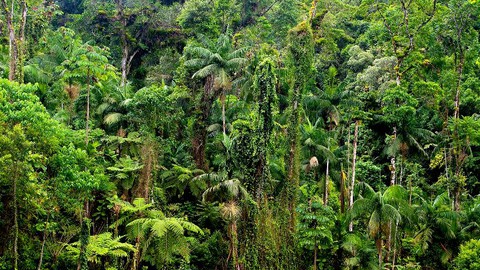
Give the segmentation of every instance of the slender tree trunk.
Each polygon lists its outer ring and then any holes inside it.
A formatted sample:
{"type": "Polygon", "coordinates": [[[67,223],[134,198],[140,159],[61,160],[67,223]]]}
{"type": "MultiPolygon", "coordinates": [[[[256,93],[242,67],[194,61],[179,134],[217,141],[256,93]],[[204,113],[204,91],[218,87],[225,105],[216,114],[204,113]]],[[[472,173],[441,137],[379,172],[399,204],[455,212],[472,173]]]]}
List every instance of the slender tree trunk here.
{"type": "MultiPolygon", "coordinates": [[[[390,160],[391,164],[391,169],[390,167],[391,172],[391,176],[390,185],[392,186],[396,184],[396,160],[395,155],[394,153],[390,160]]],[[[394,143],[397,138],[397,129],[395,126],[393,129],[393,141],[394,143]]]]}
{"type": "MultiPolygon", "coordinates": [[[[359,120],[356,120],[355,125],[354,135],[353,148],[352,169],[352,175],[350,187],[349,192],[350,193],[349,200],[349,209],[352,209],[354,201],[354,195],[355,179],[356,159],[358,140],[358,134],[359,120]]],[[[349,227],[349,232],[353,232],[353,222],[350,222],[349,227]]]]}
{"type": "Polygon", "coordinates": [[[311,11],[310,22],[312,22],[316,15],[316,12],[318,0],[313,0],[312,3],[311,11]]]}
{"type": "Polygon", "coordinates": [[[22,1],[21,3],[22,9],[22,14],[20,23],[20,27],[19,40],[17,43],[18,49],[17,48],[18,54],[16,68],[16,80],[21,83],[23,83],[24,79],[23,65],[24,63],[26,51],[25,27],[26,25],[28,7],[26,1],[22,1]]]}
{"type": "Polygon", "coordinates": [[[136,237],[135,250],[133,257],[133,260],[131,270],[137,270],[139,265],[140,257],[140,238],[138,237],[136,237]]]}
{"type": "Polygon", "coordinates": [[[382,251],[383,243],[383,239],[379,238],[381,239],[377,239],[378,243],[377,244],[378,260],[379,268],[381,270],[382,268],[382,251]]]}
{"type": "Polygon", "coordinates": [[[398,183],[401,187],[403,179],[404,171],[404,160],[405,160],[404,156],[401,156],[400,163],[400,173],[398,183]]]}
{"type": "Polygon", "coordinates": [[[386,261],[388,262],[390,260],[391,254],[391,248],[392,234],[391,229],[392,231],[391,220],[388,224],[388,229],[387,244],[386,242],[387,248],[386,261]]]}
{"type": "Polygon", "coordinates": [[[455,189],[454,196],[454,209],[456,212],[460,211],[460,201],[461,193],[461,189],[460,187],[456,187],[455,189]]]}
{"type": "Polygon", "coordinates": [[[329,188],[329,160],[327,157],[326,170],[325,180],[324,195],[324,200],[323,202],[325,206],[328,204],[329,188]]]}
{"type": "Polygon", "coordinates": [[[315,238],[314,251],[314,255],[313,270],[317,270],[317,254],[318,252],[317,241],[315,238]]]}
{"type": "Polygon", "coordinates": [[[86,123],[85,136],[85,140],[86,146],[88,149],[89,139],[89,127],[90,109],[90,69],[88,69],[87,72],[87,95],[86,114],[86,123]]]}
{"type": "Polygon", "coordinates": [[[458,119],[459,117],[460,96],[461,84],[463,71],[464,61],[464,57],[462,56],[460,56],[460,62],[457,68],[457,75],[458,77],[456,85],[455,103],[454,114],[454,119],[458,119]]]}
{"type": "Polygon", "coordinates": [[[196,110],[197,118],[193,128],[192,147],[192,153],[196,167],[205,171],[206,173],[208,170],[208,165],[206,161],[205,151],[206,147],[207,132],[208,120],[210,115],[212,100],[215,95],[212,93],[214,81],[214,77],[210,75],[206,79],[201,99],[196,110]]]}
{"type": "Polygon", "coordinates": [[[299,117],[298,104],[300,96],[300,89],[296,88],[294,91],[292,103],[292,112],[289,130],[289,147],[290,145],[288,160],[288,165],[287,178],[288,180],[286,194],[286,198],[289,212],[290,212],[289,229],[292,233],[295,229],[296,205],[296,192],[298,188],[299,181],[298,176],[299,172],[298,155],[298,133],[299,117]]]}
{"type": "Polygon", "coordinates": [[[340,182],[340,194],[339,198],[340,202],[340,212],[343,213],[345,212],[345,186],[346,174],[343,170],[343,167],[341,171],[340,182]]]}
{"type": "Polygon", "coordinates": [[[18,221],[18,211],[17,192],[18,172],[18,166],[16,161],[14,165],[15,167],[13,179],[13,193],[14,213],[14,270],[18,270],[18,262],[19,258],[18,249],[19,226],[18,221]]]}
{"type": "Polygon", "coordinates": [[[222,89],[221,101],[222,109],[222,126],[223,134],[226,135],[226,124],[225,107],[225,98],[226,100],[225,91],[226,90],[222,89]]]}
{"type": "Polygon", "coordinates": [[[394,235],[393,239],[394,243],[393,248],[393,255],[392,266],[392,270],[395,270],[396,257],[397,253],[396,246],[396,237],[398,226],[398,220],[395,225],[394,235]]]}
{"type": "MultiPolygon", "coordinates": [[[[457,51],[455,53],[455,59],[457,63],[456,68],[457,77],[455,98],[454,121],[458,120],[460,116],[460,106],[461,86],[463,74],[464,65],[465,61],[465,50],[468,48],[462,44],[462,36],[464,32],[465,26],[465,22],[462,17],[453,16],[454,19],[456,34],[457,51]]],[[[462,188],[459,181],[461,174],[461,168],[463,165],[464,157],[461,157],[465,154],[460,144],[460,140],[458,134],[458,128],[456,122],[454,126],[455,127],[453,137],[455,145],[455,157],[456,161],[455,176],[454,180],[455,187],[453,191],[454,201],[454,210],[459,212],[460,208],[460,199],[462,188]]],[[[465,17],[465,21],[471,15],[467,13],[462,15],[466,16],[465,17]]]]}
{"type": "Polygon", "coordinates": [[[231,228],[232,234],[232,257],[235,270],[240,270],[240,264],[238,258],[237,241],[238,243],[237,234],[237,226],[236,221],[233,221],[232,224],[232,230],[231,228]]]}
{"type": "Polygon", "coordinates": [[[125,87],[127,79],[127,61],[129,53],[128,50],[128,46],[124,45],[123,46],[121,64],[121,87],[125,87]]]}
{"type": "MultiPolygon", "coordinates": [[[[348,127],[348,131],[347,146],[347,177],[345,178],[350,179],[350,163],[349,165],[350,159],[350,149],[351,133],[351,129],[352,128],[348,127]]],[[[348,122],[346,123],[350,123],[349,119],[348,122]]]]}
{"type": "Polygon", "coordinates": [[[411,207],[412,201],[413,190],[412,181],[412,177],[407,177],[409,180],[409,204],[411,207]]]}
{"type": "MultiPolygon", "coordinates": [[[[87,246],[89,242],[89,228],[87,222],[87,220],[84,215],[82,218],[82,220],[80,238],[80,248],[78,262],[77,266],[77,270],[88,270],[88,260],[86,252],[87,246]]],[[[88,209],[88,201],[87,202],[86,200],[84,209],[88,209]]],[[[88,214],[86,213],[83,214],[86,215],[88,214]]]]}
{"type": "Polygon", "coordinates": [[[127,37],[126,33],[126,29],[127,21],[124,15],[124,5],[122,0],[115,0],[116,7],[117,11],[117,19],[121,21],[121,29],[120,31],[122,51],[121,68],[121,82],[120,86],[123,87],[127,86],[126,85],[127,77],[127,63],[129,55],[129,50],[127,37]]]}
{"type": "Polygon", "coordinates": [[[46,241],[46,236],[48,224],[49,218],[49,211],[47,214],[47,218],[45,223],[45,227],[43,231],[43,236],[41,248],[39,262],[37,269],[37,270],[41,270],[43,259],[44,252],[44,248],[46,241]]]}
{"type": "MultiPolygon", "coordinates": [[[[456,180],[454,191],[454,210],[458,212],[460,209],[460,200],[462,187],[460,185],[459,181],[461,174],[461,168],[463,164],[465,158],[461,156],[464,155],[464,151],[460,145],[457,124],[455,123],[454,137],[454,141],[457,141],[456,152],[455,157],[456,155],[455,182],[456,180]]],[[[456,87],[455,103],[454,120],[458,120],[460,116],[459,113],[460,99],[460,95],[462,76],[463,72],[464,60],[463,50],[461,50],[459,58],[460,58],[459,63],[457,69],[457,73],[458,77],[456,87]]]]}
{"type": "Polygon", "coordinates": [[[12,6],[10,9],[7,5],[6,0],[1,0],[2,7],[6,22],[9,34],[9,77],[8,77],[10,81],[14,81],[17,71],[18,48],[17,43],[13,21],[13,0],[12,2],[12,6]]]}

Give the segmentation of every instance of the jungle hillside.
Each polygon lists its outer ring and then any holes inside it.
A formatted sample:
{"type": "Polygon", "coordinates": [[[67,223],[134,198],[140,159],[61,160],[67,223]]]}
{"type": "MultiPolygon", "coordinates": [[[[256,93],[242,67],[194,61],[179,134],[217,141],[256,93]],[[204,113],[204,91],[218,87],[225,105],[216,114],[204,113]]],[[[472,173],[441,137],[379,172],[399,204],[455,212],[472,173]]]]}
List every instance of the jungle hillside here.
{"type": "Polygon", "coordinates": [[[393,270],[480,270],[480,0],[0,0],[0,270],[393,270]]]}

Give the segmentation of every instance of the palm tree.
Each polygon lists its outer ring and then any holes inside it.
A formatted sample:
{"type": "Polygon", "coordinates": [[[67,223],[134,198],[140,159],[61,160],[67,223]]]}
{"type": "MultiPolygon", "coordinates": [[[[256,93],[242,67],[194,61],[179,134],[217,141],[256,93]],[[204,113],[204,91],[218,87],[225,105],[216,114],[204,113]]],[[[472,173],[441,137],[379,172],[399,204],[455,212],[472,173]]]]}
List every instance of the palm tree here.
{"type": "MultiPolygon", "coordinates": [[[[338,148],[332,143],[337,140],[332,140],[331,135],[334,132],[329,132],[323,129],[322,128],[322,119],[318,118],[314,124],[305,116],[306,122],[302,124],[301,129],[303,144],[303,148],[307,151],[310,165],[306,165],[308,169],[313,169],[318,166],[318,158],[325,160],[325,176],[323,196],[323,204],[328,205],[329,187],[329,180],[331,177],[330,167],[331,163],[335,163],[337,160],[334,149],[338,148]],[[311,161],[317,160],[316,163],[311,161]]],[[[313,174],[318,175],[317,170],[313,174]]]]}
{"type": "Polygon", "coordinates": [[[382,269],[382,256],[384,241],[384,237],[387,237],[388,244],[390,245],[392,232],[395,232],[402,218],[399,208],[401,207],[405,208],[409,206],[406,203],[407,193],[403,187],[397,185],[391,186],[382,194],[380,191],[376,192],[366,183],[362,183],[358,185],[362,194],[360,198],[355,201],[351,210],[351,217],[355,219],[362,215],[366,215],[368,219],[368,230],[369,234],[375,241],[377,247],[379,268],[382,269]],[[395,224],[395,229],[392,228],[392,224],[395,224]]]}
{"type": "Polygon", "coordinates": [[[208,168],[205,161],[206,129],[211,108],[213,101],[220,97],[222,104],[222,121],[223,133],[226,133],[225,114],[225,92],[231,88],[231,79],[235,72],[246,63],[247,59],[243,57],[247,49],[243,48],[235,50],[232,45],[229,36],[223,34],[218,37],[216,43],[206,39],[202,40],[203,46],[188,46],[185,50],[186,55],[190,59],[185,62],[185,66],[197,69],[191,78],[204,79],[204,90],[202,93],[200,102],[197,109],[199,114],[195,127],[195,135],[193,139],[193,151],[194,157],[197,167],[206,171],[208,168]]]}
{"type": "Polygon", "coordinates": [[[356,234],[347,234],[343,240],[341,245],[342,249],[346,251],[351,254],[351,257],[345,259],[345,263],[348,268],[346,269],[378,269],[378,266],[375,260],[375,248],[372,242],[365,238],[368,236],[356,234]]]}
{"type": "Polygon", "coordinates": [[[227,233],[230,241],[229,254],[227,258],[227,265],[230,258],[231,257],[233,261],[234,269],[237,270],[241,269],[239,264],[237,246],[238,242],[237,233],[237,222],[241,213],[241,207],[239,206],[242,200],[252,200],[249,194],[238,179],[227,179],[226,174],[216,174],[213,173],[209,174],[204,174],[196,177],[195,179],[207,182],[215,181],[216,183],[204,191],[202,198],[203,202],[212,201],[217,201],[221,202],[221,206],[220,211],[223,218],[227,221],[228,225],[227,233]]]}
{"type": "Polygon", "coordinates": [[[103,102],[98,106],[97,110],[97,114],[103,118],[103,123],[108,127],[114,127],[118,137],[125,137],[126,135],[125,129],[127,126],[127,117],[129,106],[128,106],[132,101],[133,94],[130,88],[126,87],[127,86],[121,88],[117,86],[118,87],[112,87],[110,91],[103,97],[103,102]]]}
{"type": "Polygon", "coordinates": [[[425,258],[430,258],[435,257],[440,264],[446,264],[453,256],[452,242],[456,242],[457,236],[459,232],[459,213],[455,212],[451,207],[452,201],[449,197],[447,192],[438,195],[431,203],[422,199],[421,199],[416,209],[415,214],[418,218],[414,239],[415,243],[421,247],[421,251],[420,255],[424,255],[425,258]]]}

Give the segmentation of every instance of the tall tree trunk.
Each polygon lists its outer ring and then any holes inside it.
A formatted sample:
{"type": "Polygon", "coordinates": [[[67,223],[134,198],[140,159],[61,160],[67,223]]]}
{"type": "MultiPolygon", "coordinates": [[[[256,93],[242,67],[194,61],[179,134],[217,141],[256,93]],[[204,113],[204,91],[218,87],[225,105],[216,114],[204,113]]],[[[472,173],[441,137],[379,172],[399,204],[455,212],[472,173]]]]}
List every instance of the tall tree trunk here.
{"type": "MultiPolygon", "coordinates": [[[[81,230],[80,237],[80,248],[78,262],[77,266],[77,270],[88,270],[88,260],[87,256],[86,251],[89,241],[89,226],[87,222],[87,218],[83,217],[82,218],[81,230]]],[[[85,204],[85,209],[88,209],[88,201],[86,201],[85,204]]],[[[84,213],[85,216],[88,213],[84,213]]]]}
{"type": "Polygon", "coordinates": [[[395,270],[395,266],[397,253],[396,246],[396,240],[397,240],[396,238],[398,226],[398,221],[396,221],[394,233],[393,239],[394,243],[393,248],[393,255],[392,266],[392,270],[395,270]]]}
{"type": "Polygon", "coordinates": [[[18,221],[18,211],[17,192],[18,172],[18,166],[16,161],[14,165],[15,166],[13,178],[13,193],[14,213],[14,270],[18,270],[18,262],[19,258],[18,249],[19,226],[18,221]]]}
{"type": "Polygon", "coordinates": [[[149,137],[145,138],[145,139],[140,151],[140,155],[143,166],[140,172],[138,183],[134,190],[134,194],[133,194],[135,198],[144,198],[146,202],[149,200],[150,188],[152,184],[152,175],[157,164],[156,159],[158,155],[157,150],[157,146],[155,140],[149,137]]]}
{"type": "Polygon", "coordinates": [[[379,269],[381,270],[382,268],[382,251],[383,243],[383,239],[380,237],[381,238],[376,240],[376,241],[378,256],[378,261],[379,269]]]}
{"type": "MultiPolygon", "coordinates": [[[[391,186],[396,184],[396,163],[395,152],[390,159],[391,164],[390,171],[391,171],[391,175],[390,184],[391,186]]],[[[395,127],[393,127],[393,142],[394,144],[397,138],[397,128],[395,127]]]]}
{"type": "Polygon", "coordinates": [[[24,81],[24,77],[23,66],[25,58],[26,50],[25,28],[26,24],[28,7],[26,2],[25,0],[21,2],[22,9],[22,13],[21,17],[20,26],[19,40],[17,43],[18,48],[17,49],[18,54],[16,68],[16,73],[15,77],[18,82],[23,83],[24,81]]]}
{"type": "Polygon", "coordinates": [[[316,15],[316,12],[318,0],[313,0],[312,2],[311,11],[310,18],[310,22],[311,24],[316,15]]]}
{"type": "Polygon", "coordinates": [[[387,248],[386,261],[388,262],[390,259],[391,255],[391,251],[392,233],[392,227],[391,220],[388,224],[387,239],[387,243],[386,241],[387,248]]]}
{"type": "Polygon", "coordinates": [[[127,77],[127,63],[129,55],[129,51],[128,42],[126,31],[127,21],[124,15],[124,5],[122,0],[115,0],[117,15],[117,19],[121,21],[121,29],[120,31],[122,51],[121,68],[121,82],[120,86],[123,87],[127,86],[126,85],[127,77]]]}
{"type": "Polygon", "coordinates": [[[213,102],[215,97],[215,93],[213,93],[214,79],[213,75],[208,75],[205,81],[204,87],[204,91],[202,94],[201,99],[196,110],[197,118],[194,124],[193,130],[192,145],[192,153],[196,167],[207,172],[208,170],[208,166],[205,155],[206,147],[207,134],[208,120],[210,116],[212,102],[213,102]]]}
{"type": "MultiPolygon", "coordinates": [[[[457,125],[455,122],[455,128],[453,136],[456,143],[455,157],[456,161],[455,176],[454,180],[456,181],[455,186],[453,193],[454,199],[454,210],[458,212],[460,209],[460,200],[462,189],[461,183],[458,181],[461,177],[461,169],[463,165],[465,158],[465,152],[462,146],[460,146],[460,138],[459,138],[457,125]]],[[[458,120],[460,116],[459,114],[461,82],[462,81],[463,69],[465,58],[464,54],[462,49],[460,49],[459,56],[459,63],[457,69],[457,76],[458,76],[456,85],[455,106],[454,116],[454,120],[458,120]]],[[[459,36],[459,43],[461,42],[459,36]]]]}
{"type": "Polygon", "coordinates": [[[222,111],[222,125],[223,135],[226,135],[226,124],[225,107],[225,100],[226,98],[225,91],[226,90],[222,89],[221,99],[222,111]]]}
{"type": "Polygon", "coordinates": [[[139,265],[140,259],[140,238],[138,237],[136,237],[135,250],[133,257],[132,265],[131,270],[137,270],[139,265]]]}
{"type": "Polygon", "coordinates": [[[8,77],[10,81],[14,81],[17,70],[18,49],[14,26],[13,23],[13,11],[14,13],[13,4],[13,0],[11,9],[7,5],[6,0],[1,0],[1,3],[7,26],[9,34],[9,77],[8,77]]]}
{"type": "Polygon", "coordinates": [[[459,62],[457,69],[457,79],[456,88],[455,101],[454,115],[454,119],[459,119],[459,114],[460,98],[460,94],[462,77],[463,71],[464,61],[464,56],[458,56],[460,57],[459,62]]]}
{"type": "Polygon", "coordinates": [[[240,265],[238,257],[237,242],[238,242],[237,235],[237,226],[236,221],[233,221],[232,224],[231,232],[232,240],[231,238],[232,244],[232,256],[234,267],[235,270],[240,270],[240,265]]]}
{"type": "Polygon", "coordinates": [[[292,102],[292,111],[289,129],[288,133],[289,139],[289,150],[288,161],[287,182],[286,197],[288,208],[290,215],[289,223],[290,227],[289,228],[292,233],[295,230],[296,204],[296,192],[298,188],[299,182],[298,142],[299,138],[298,134],[299,118],[299,112],[298,107],[300,95],[300,89],[297,87],[295,87],[292,102]]]}
{"type": "Polygon", "coordinates": [[[329,158],[327,158],[326,169],[325,181],[324,194],[324,198],[323,202],[325,206],[328,204],[329,188],[329,158]]]}
{"type": "Polygon", "coordinates": [[[313,270],[317,270],[317,254],[318,252],[317,241],[315,237],[314,250],[314,255],[313,270]]]}
{"type": "MultiPolygon", "coordinates": [[[[355,125],[354,135],[353,148],[352,169],[352,175],[350,187],[349,192],[350,193],[349,200],[349,209],[351,210],[353,206],[354,200],[354,196],[355,178],[356,160],[357,152],[358,138],[358,134],[359,120],[356,120],[355,125]]],[[[350,222],[349,227],[349,232],[353,232],[353,222],[350,222]]]]}
{"type": "Polygon", "coordinates": [[[44,248],[46,241],[46,237],[48,225],[49,217],[49,211],[47,214],[47,218],[45,224],[45,226],[43,232],[43,236],[41,248],[39,261],[38,265],[37,270],[41,270],[42,266],[44,252],[44,248]]]}
{"type": "MultiPolygon", "coordinates": [[[[86,119],[85,138],[85,143],[87,148],[88,148],[89,140],[89,127],[90,109],[90,69],[88,69],[87,72],[87,95],[86,114],[86,119]]],[[[88,152],[88,149],[87,150],[88,152]]]]}
{"type": "Polygon", "coordinates": [[[345,180],[349,178],[346,177],[346,173],[343,171],[343,167],[341,171],[340,182],[340,194],[339,198],[340,202],[340,212],[343,213],[345,212],[345,180]]]}
{"type": "MultiPolygon", "coordinates": [[[[460,212],[460,202],[461,192],[461,188],[458,183],[457,184],[454,190],[454,211],[458,212],[459,210],[460,212]]],[[[460,173],[458,173],[456,179],[457,183],[458,181],[459,176],[460,178],[460,173]]]]}
{"type": "MultiPolygon", "coordinates": [[[[122,41],[123,48],[122,50],[121,69],[121,82],[120,86],[123,87],[127,86],[126,85],[127,77],[127,61],[129,53],[128,50],[128,46],[125,44],[124,46],[122,41]]],[[[122,40],[124,39],[123,37],[122,40]]]]}

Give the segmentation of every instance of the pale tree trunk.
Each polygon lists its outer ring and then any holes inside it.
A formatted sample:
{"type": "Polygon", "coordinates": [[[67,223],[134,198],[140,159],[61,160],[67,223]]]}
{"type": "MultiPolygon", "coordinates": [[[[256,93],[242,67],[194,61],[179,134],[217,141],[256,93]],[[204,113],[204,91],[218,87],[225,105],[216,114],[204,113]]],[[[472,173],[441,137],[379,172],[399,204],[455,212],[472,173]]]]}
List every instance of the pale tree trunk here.
{"type": "Polygon", "coordinates": [[[123,47],[122,53],[121,68],[121,87],[123,87],[126,85],[127,75],[127,66],[128,52],[128,48],[125,44],[123,47]]]}
{"type": "Polygon", "coordinates": [[[396,257],[397,253],[396,246],[396,239],[397,241],[396,237],[398,228],[398,221],[396,221],[393,240],[394,241],[393,250],[393,255],[392,266],[392,270],[395,270],[396,257]]]}
{"type": "Polygon", "coordinates": [[[43,259],[44,252],[44,248],[46,241],[46,237],[48,224],[49,218],[49,211],[47,214],[47,218],[45,223],[45,227],[43,232],[43,236],[41,248],[39,262],[37,269],[37,270],[41,270],[43,259]]]}
{"type": "MultiPolygon", "coordinates": [[[[464,155],[464,151],[461,146],[457,146],[456,153],[456,157],[455,180],[456,182],[453,197],[454,195],[454,210],[458,212],[460,209],[460,200],[462,189],[460,185],[459,181],[461,174],[461,168],[465,159],[464,155]]],[[[464,54],[462,49],[460,49],[459,56],[459,63],[457,69],[457,75],[458,77],[456,87],[455,104],[454,119],[458,120],[460,116],[459,114],[461,82],[462,80],[463,68],[465,59],[464,54]]],[[[455,125],[454,136],[457,141],[457,145],[459,144],[458,131],[456,123],[455,125]]],[[[459,33],[459,43],[461,42],[459,33]]]]}
{"type": "Polygon", "coordinates": [[[298,189],[299,182],[298,151],[298,129],[300,118],[298,109],[300,96],[300,86],[296,85],[293,91],[294,91],[292,99],[292,111],[289,125],[290,124],[288,132],[289,142],[289,150],[287,168],[287,186],[284,188],[285,192],[283,199],[286,200],[286,205],[288,210],[290,214],[289,219],[289,226],[288,230],[291,234],[295,231],[296,221],[296,193],[298,189]]]}
{"type": "Polygon", "coordinates": [[[462,77],[463,71],[464,61],[464,57],[462,56],[460,56],[460,62],[457,68],[457,75],[458,77],[456,85],[455,104],[454,115],[454,119],[459,119],[459,114],[460,98],[460,94],[462,77]]]}
{"type": "MultiPolygon", "coordinates": [[[[325,181],[324,194],[324,200],[323,202],[325,206],[328,204],[329,188],[329,164],[330,162],[329,158],[327,158],[326,165],[325,181]]],[[[330,147],[330,138],[328,138],[327,148],[329,149],[330,147]]]]}
{"type": "Polygon", "coordinates": [[[398,183],[401,187],[402,184],[404,172],[405,160],[405,158],[402,154],[400,161],[400,174],[399,176],[398,183]]]}
{"type": "MultiPolygon", "coordinates": [[[[89,127],[90,109],[90,69],[88,69],[87,72],[87,95],[86,114],[86,122],[85,135],[85,139],[86,147],[88,148],[89,141],[89,127]]],[[[87,148],[87,152],[88,150],[87,148]]]]}
{"type": "Polygon", "coordinates": [[[223,135],[226,135],[226,124],[225,107],[225,100],[226,98],[225,91],[226,90],[222,89],[221,101],[222,109],[222,123],[223,135]]]}
{"type": "Polygon", "coordinates": [[[6,0],[1,0],[1,4],[3,11],[9,34],[9,75],[8,77],[10,81],[18,80],[19,82],[23,82],[23,66],[25,47],[25,28],[27,17],[27,13],[28,9],[26,1],[19,2],[22,9],[20,23],[19,38],[15,32],[14,19],[14,0],[12,3],[11,8],[7,6],[6,0]]]}
{"type": "Polygon", "coordinates": [[[329,160],[327,157],[326,170],[325,180],[324,195],[324,200],[323,202],[325,206],[328,204],[329,188],[329,160]]]}
{"type": "Polygon", "coordinates": [[[311,12],[310,21],[312,22],[316,15],[316,11],[318,0],[313,0],[312,3],[311,12]]]}
{"type": "Polygon", "coordinates": [[[127,81],[127,77],[128,77],[133,59],[139,51],[138,49],[132,52],[131,53],[130,44],[126,31],[127,25],[127,19],[124,13],[124,4],[122,0],[116,0],[117,16],[117,20],[120,20],[122,27],[120,31],[122,51],[121,68],[121,82],[120,86],[125,88],[127,81]]]}
{"type": "Polygon", "coordinates": [[[17,42],[13,22],[13,11],[14,13],[13,4],[13,0],[11,10],[7,5],[6,0],[1,0],[2,7],[6,22],[9,34],[9,77],[8,77],[10,81],[14,81],[16,73],[17,68],[18,50],[17,42]]]}
{"type": "Polygon", "coordinates": [[[377,243],[378,260],[379,265],[379,269],[382,269],[382,259],[383,261],[382,255],[383,239],[379,238],[381,239],[377,239],[378,244],[377,242],[376,245],[377,243]]]}
{"type": "Polygon", "coordinates": [[[129,74],[131,68],[131,64],[134,58],[139,51],[140,50],[136,50],[131,53],[127,44],[123,45],[121,65],[121,87],[125,87],[127,82],[127,78],[129,74]]]}
{"type": "Polygon", "coordinates": [[[14,172],[13,191],[14,215],[14,270],[18,270],[18,262],[19,258],[18,249],[19,226],[18,221],[18,211],[17,192],[18,172],[18,166],[16,162],[15,162],[14,166],[15,166],[14,172]]]}
{"type": "MultiPolygon", "coordinates": [[[[351,210],[353,206],[354,200],[354,193],[355,179],[356,159],[358,140],[358,134],[359,120],[356,120],[355,125],[354,135],[353,148],[352,169],[352,175],[350,187],[349,192],[350,193],[349,200],[349,209],[351,210]]],[[[353,222],[351,221],[349,225],[349,232],[353,232],[353,222]]]]}
{"type": "Polygon", "coordinates": [[[23,83],[24,79],[23,64],[25,59],[26,49],[25,28],[26,24],[28,7],[26,1],[22,1],[21,3],[22,9],[22,14],[20,24],[20,35],[19,40],[17,43],[18,48],[17,49],[18,54],[16,68],[16,80],[21,83],[23,83]]]}
{"type": "MultiPolygon", "coordinates": [[[[391,164],[391,169],[390,167],[391,172],[391,176],[390,183],[391,186],[395,185],[396,181],[396,162],[395,153],[394,153],[390,160],[391,164]]],[[[395,126],[393,129],[393,144],[397,138],[397,129],[395,126]]]]}
{"type": "Polygon", "coordinates": [[[340,203],[340,212],[343,213],[345,212],[345,180],[349,178],[346,177],[346,173],[343,171],[343,167],[341,171],[340,184],[340,197],[339,195],[340,203]]]}
{"type": "Polygon", "coordinates": [[[140,238],[138,237],[136,237],[135,250],[133,257],[133,260],[131,270],[137,270],[138,268],[139,263],[140,259],[140,238]]]}
{"type": "Polygon", "coordinates": [[[388,229],[387,234],[388,232],[387,239],[387,244],[386,242],[387,248],[386,261],[388,262],[390,260],[391,254],[391,248],[392,234],[391,229],[392,231],[392,227],[391,220],[388,224],[388,229]]]}

